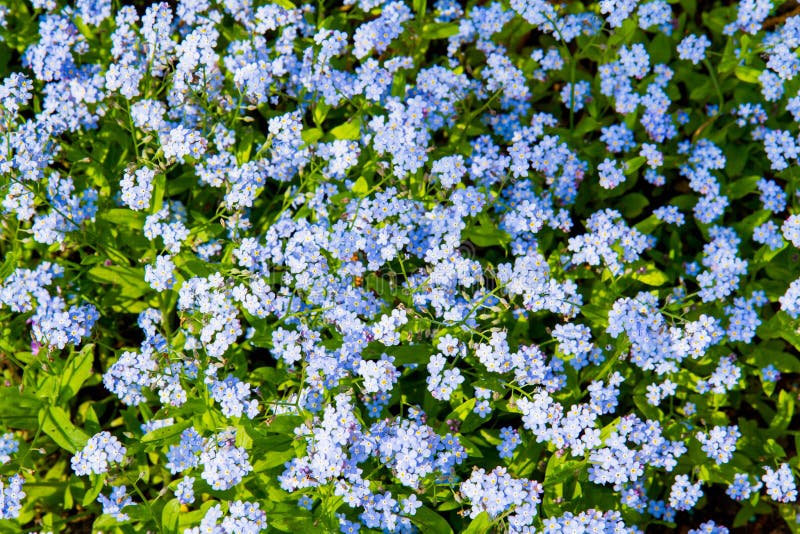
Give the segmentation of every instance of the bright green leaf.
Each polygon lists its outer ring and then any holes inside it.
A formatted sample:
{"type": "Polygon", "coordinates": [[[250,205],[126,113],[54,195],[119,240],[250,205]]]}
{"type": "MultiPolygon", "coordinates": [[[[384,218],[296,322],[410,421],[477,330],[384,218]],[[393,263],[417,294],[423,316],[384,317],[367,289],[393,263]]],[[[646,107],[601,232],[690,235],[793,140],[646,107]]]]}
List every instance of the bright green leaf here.
{"type": "Polygon", "coordinates": [[[63,408],[56,406],[48,406],[41,409],[39,413],[39,423],[43,432],[51,438],[57,445],[73,454],[85,445],[89,438],[88,434],[76,426],[72,423],[68,414],[63,408]]]}
{"type": "Polygon", "coordinates": [[[344,140],[356,140],[360,138],[361,123],[359,119],[352,119],[330,130],[335,139],[344,140]]]}
{"type": "Polygon", "coordinates": [[[411,517],[412,522],[423,532],[427,534],[450,534],[454,533],[447,521],[434,511],[429,508],[423,506],[418,508],[416,514],[411,517]]]}
{"type": "Polygon", "coordinates": [[[737,66],[734,70],[735,76],[740,80],[747,83],[758,83],[760,75],[762,71],[753,68],[742,66],[737,66]]]}
{"type": "Polygon", "coordinates": [[[94,344],[87,344],[78,352],[73,352],[67,361],[60,378],[61,389],[59,393],[59,401],[64,403],[76,394],[84,383],[92,375],[92,366],[94,359],[94,344]]]}

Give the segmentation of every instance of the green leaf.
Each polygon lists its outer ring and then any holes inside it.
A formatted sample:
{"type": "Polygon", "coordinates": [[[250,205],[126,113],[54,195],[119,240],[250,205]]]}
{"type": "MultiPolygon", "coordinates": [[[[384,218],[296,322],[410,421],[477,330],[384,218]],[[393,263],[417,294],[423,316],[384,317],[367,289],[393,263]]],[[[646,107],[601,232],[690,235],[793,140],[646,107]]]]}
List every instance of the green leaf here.
{"type": "Polygon", "coordinates": [[[192,276],[206,277],[216,272],[217,272],[218,265],[216,268],[214,266],[199,259],[191,253],[183,253],[174,257],[175,266],[192,276]]]}
{"type": "Polygon", "coordinates": [[[463,532],[463,534],[484,534],[489,532],[492,526],[492,522],[487,512],[483,511],[470,522],[468,526],[463,532]]]}
{"type": "Polygon", "coordinates": [[[432,23],[430,24],[426,24],[422,29],[422,36],[427,39],[431,40],[448,38],[458,33],[458,23],[432,23]]]}
{"type": "Polygon", "coordinates": [[[99,515],[92,524],[92,532],[126,532],[118,527],[134,522],[134,518],[130,517],[135,507],[130,506],[126,508],[124,513],[128,515],[128,519],[124,521],[120,521],[114,516],[107,514],[99,515]]]}
{"type": "Polygon", "coordinates": [[[392,273],[390,273],[388,278],[371,273],[369,273],[364,278],[364,283],[365,287],[373,291],[386,302],[393,302],[395,294],[399,293],[400,283],[392,273]]]}
{"type": "Polygon", "coordinates": [[[745,503],[740,510],[739,510],[734,518],[732,525],[735,529],[736,528],[746,527],[748,523],[755,515],[755,511],[753,507],[750,503],[745,503]]]}
{"type": "Polygon", "coordinates": [[[630,175],[636,172],[647,160],[647,158],[643,156],[638,156],[626,161],[625,166],[625,175],[630,175]]]}
{"type": "Polygon", "coordinates": [[[785,459],[786,455],[785,449],[781,446],[773,439],[769,437],[764,444],[764,448],[765,452],[777,460],[785,459]]]}
{"type": "Polygon", "coordinates": [[[554,454],[550,458],[547,465],[543,486],[550,487],[566,482],[571,479],[577,479],[582,471],[585,467],[586,462],[582,461],[566,460],[565,456],[560,457],[554,454]]]}
{"type": "Polygon", "coordinates": [[[698,85],[693,88],[690,93],[689,98],[696,101],[705,101],[714,94],[714,88],[713,83],[709,80],[705,81],[707,82],[698,85]]]}
{"type": "MultiPolygon", "coordinates": [[[[166,195],[169,196],[180,194],[196,186],[197,178],[193,172],[186,172],[175,178],[171,178],[167,183],[166,190],[166,195]]],[[[246,149],[241,148],[237,150],[237,161],[246,161],[249,154],[249,148],[246,149]],[[247,151],[248,156],[242,154],[247,151]]]]}
{"type": "Polygon", "coordinates": [[[628,44],[635,34],[638,27],[637,22],[632,18],[628,18],[623,22],[622,26],[616,29],[608,39],[608,46],[615,48],[622,44],[628,44]]]}
{"type": "Polygon", "coordinates": [[[574,134],[579,137],[581,137],[590,132],[598,129],[603,125],[590,116],[586,115],[581,120],[576,126],[574,130],[574,134]]]}
{"type": "Polygon", "coordinates": [[[320,99],[316,104],[313,111],[313,119],[316,126],[321,127],[331,108],[328,104],[325,103],[324,99],[320,99]]]}
{"type": "Polygon", "coordinates": [[[667,64],[671,58],[672,52],[674,49],[674,45],[671,37],[659,31],[653,38],[649,47],[648,50],[650,52],[651,60],[654,64],[662,63],[667,64]]]}
{"type": "Polygon", "coordinates": [[[303,130],[301,134],[301,138],[306,145],[311,145],[315,143],[323,137],[323,131],[319,128],[309,128],[303,130]]]}
{"type": "Polygon", "coordinates": [[[505,247],[511,240],[510,235],[506,232],[497,228],[486,216],[479,224],[472,223],[463,233],[463,237],[480,247],[502,246],[505,247]]]}
{"type": "Polygon", "coordinates": [[[608,323],[608,307],[590,303],[584,305],[581,309],[582,315],[588,319],[593,326],[601,327],[605,328],[608,323]]]}
{"type": "Polygon", "coordinates": [[[42,408],[39,412],[39,422],[42,431],[50,437],[57,445],[73,454],[85,445],[89,438],[88,434],[73,424],[70,419],[68,414],[63,408],[56,406],[48,406],[42,408]]]}
{"type": "Polygon", "coordinates": [[[680,0],[679,2],[684,11],[688,13],[690,17],[694,17],[696,10],[696,0],[680,0]]]}
{"type": "MultiPolygon", "coordinates": [[[[235,152],[237,162],[241,164],[249,160],[255,140],[255,135],[252,129],[247,129],[239,135],[239,142],[235,152]]],[[[168,195],[172,190],[168,183],[167,191],[168,195]]],[[[189,177],[194,178],[193,174],[189,173],[189,177]]],[[[172,179],[170,183],[174,182],[176,180],[172,179]]],[[[186,176],[186,173],[180,177],[186,176]]]]}
{"type": "Polygon", "coordinates": [[[781,432],[787,429],[794,414],[795,404],[793,396],[784,390],[781,390],[778,397],[777,408],[775,416],[769,426],[770,430],[781,432]]]}
{"type": "Polygon", "coordinates": [[[754,84],[759,82],[759,77],[763,71],[756,69],[752,68],[743,66],[737,66],[734,70],[735,76],[740,80],[747,83],[754,83],[754,84]]]}
{"type": "Polygon", "coordinates": [[[462,446],[463,446],[468,457],[473,459],[478,458],[482,458],[484,457],[478,444],[474,441],[468,438],[462,434],[459,436],[459,440],[462,446]]]}
{"type": "Polygon", "coordinates": [[[385,348],[385,353],[395,358],[394,364],[396,366],[415,363],[420,364],[426,364],[430,361],[430,356],[435,352],[431,344],[417,343],[419,344],[399,345],[385,348]]]}
{"type": "Polygon", "coordinates": [[[759,176],[748,176],[735,181],[728,186],[726,190],[726,195],[731,199],[738,199],[756,190],[757,188],[756,183],[762,178],[759,176]]]}
{"type": "Polygon", "coordinates": [[[105,476],[96,474],[92,474],[90,477],[91,486],[84,496],[84,498],[82,502],[83,506],[89,506],[96,500],[98,496],[101,492],[105,485],[105,476]]]}
{"type": "Polygon", "coordinates": [[[666,274],[651,265],[649,265],[633,272],[632,277],[637,280],[648,285],[656,287],[662,286],[670,280],[666,274]]]}
{"type": "Polygon", "coordinates": [[[662,224],[662,221],[654,215],[651,215],[634,226],[636,229],[644,234],[648,234],[652,232],[657,227],[662,224]]]}
{"type": "Polygon", "coordinates": [[[727,74],[734,70],[739,63],[739,60],[736,56],[735,52],[736,44],[734,43],[734,39],[729,37],[727,40],[725,48],[723,52],[722,57],[717,67],[718,73],[723,74],[727,74]]]}
{"type": "Polygon", "coordinates": [[[257,458],[253,463],[253,469],[257,474],[283,465],[297,455],[292,447],[293,441],[291,437],[284,435],[271,435],[273,436],[259,437],[254,440],[253,456],[257,458]]]}
{"type": "MultiPolygon", "coordinates": [[[[772,348],[766,343],[762,343],[755,347],[744,356],[744,360],[748,365],[752,365],[760,369],[772,363],[781,373],[796,373],[800,372],[800,361],[797,357],[782,350],[772,348]]],[[[772,336],[773,332],[769,329],[771,321],[769,321],[757,330],[757,334],[764,339],[778,336],[772,336]]],[[[783,345],[779,341],[778,346],[783,345]]]]}
{"type": "MultiPolygon", "coordinates": [[[[796,331],[797,326],[789,316],[782,312],[775,314],[772,318],[759,326],[757,330],[757,335],[762,339],[768,339],[781,338],[788,342],[798,350],[800,350],[800,335],[796,331]]],[[[793,368],[795,364],[785,357],[774,363],[780,372],[790,372],[789,370],[785,371],[780,366],[791,364],[793,368]]],[[[766,365],[774,362],[768,362],[763,365],[766,365]]],[[[790,357],[796,361],[798,360],[794,357],[790,357]]]]}
{"type": "Polygon", "coordinates": [[[13,249],[6,252],[5,258],[0,269],[0,278],[4,279],[8,277],[19,265],[19,253],[17,249],[13,249]]]}
{"type": "Polygon", "coordinates": [[[417,511],[415,515],[411,517],[412,523],[419,527],[422,533],[430,534],[452,534],[453,531],[448,522],[434,511],[422,505],[417,511]]]}
{"type": "Polygon", "coordinates": [[[506,388],[502,380],[493,376],[488,376],[479,380],[475,380],[471,381],[470,385],[474,388],[481,387],[496,392],[504,392],[506,388]]]}
{"type": "Polygon", "coordinates": [[[161,516],[161,528],[165,534],[176,534],[179,528],[180,506],[178,499],[172,498],[164,507],[161,516]]]}
{"type": "Polygon", "coordinates": [[[335,139],[342,140],[357,140],[360,138],[361,122],[359,119],[355,118],[348,121],[330,130],[335,139]]]}
{"type": "Polygon", "coordinates": [[[155,429],[145,434],[140,441],[143,443],[155,443],[159,444],[165,442],[170,441],[178,436],[185,429],[191,426],[191,421],[184,421],[179,423],[175,423],[171,425],[155,429]]]}
{"type": "MultiPolygon", "coordinates": [[[[270,529],[274,528],[280,531],[296,534],[302,534],[322,531],[315,524],[310,514],[305,510],[299,509],[295,503],[276,503],[269,514],[268,518],[270,529]]],[[[331,510],[331,516],[335,521],[335,510],[331,510]]],[[[344,501],[337,499],[340,504],[344,501]]]]}
{"type": "Polygon", "coordinates": [[[295,9],[297,6],[289,0],[273,0],[273,4],[274,3],[289,10],[295,9]]]}
{"type": "Polygon", "coordinates": [[[42,407],[42,401],[33,394],[20,392],[17,387],[0,387],[0,422],[10,427],[24,429],[34,430],[39,426],[38,417],[39,412],[42,407]]]}
{"type": "MultiPolygon", "coordinates": [[[[452,419],[460,422],[460,433],[467,434],[481,425],[483,421],[481,417],[474,412],[477,399],[473,397],[463,402],[450,413],[444,420],[452,419]]],[[[442,422],[440,431],[447,432],[447,424],[442,422]]]]}
{"type": "Polygon", "coordinates": [[[163,208],[163,199],[166,188],[166,176],[162,173],[157,173],[153,180],[153,190],[150,208],[150,212],[154,214],[163,208]]]}
{"type": "Polygon", "coordinates": [[[61,388],[59,393],[58,400],[63,403],[75,396],[83,384],[92,374],[92,366],[94,359],[94,344],[87,344],[82,348],[80,352],[73,352],[69,359],[68,359],[61,376],[61,388]]]}
{"type": "Polygon", "coordinates": [[[126,226],[132,229],[139,230],[143,228],[145,221],[145,214],[128,209],[120,208],[114,208],[101,212],[97,218],[119,226],[126,226]]]}
{"type": "Polygon", "coordinates": [[[750,148],[755,145],[748,146],[734,145],[729,145],[732,150],[728,149],[725,153],[727,159],[726,168],[726,174],[730,177],[740,176],[748,165],[753,161],[750,154],[750,148]]]}
{"type": "Polygon", "coordinates": [[[119,265],[114,265],[108,266],[102,265],[98,265],[88,271],[88,277],[94,281],[118,285],[122,290],[123,295],[132,298],[138,298],[151,290],[150,286],[144,280],[144,269],[135,269],[130,267],[119,265]]]}
{"type": "Polygon", "coordinates": [[[352,188],[352,192],[362,196],[366,195],[369,191],[369,185],[364,177],[359,177],[354,184],[352,188]]]}
{"type": "Polygon", "coordinates": [[[270,432],[283,433],[293,433],[296,428],[306,421],[303,417],[295,415],[282,414],[276,416],[266,427],[270,432]]]}
{"type": "Polygon", "coordinates": [[[646,196],[639,193],[630,193],[623,197],[618,204],[618,207],[622,214],[627,218],[632,218],[638,216],[650,203],[646,196]]]}

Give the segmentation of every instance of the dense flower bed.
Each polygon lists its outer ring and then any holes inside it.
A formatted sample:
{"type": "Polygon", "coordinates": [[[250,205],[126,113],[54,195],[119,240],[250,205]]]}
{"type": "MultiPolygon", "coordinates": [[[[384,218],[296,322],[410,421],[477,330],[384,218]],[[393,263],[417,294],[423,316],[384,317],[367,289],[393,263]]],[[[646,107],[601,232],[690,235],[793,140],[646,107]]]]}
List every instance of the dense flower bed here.
{"type": "Polygon", "coordinates": [[[798,530],[796,404],[800,369],[800,77],[800,8],[768,1],[608,0],[559,4],[542,0],[482,2],[352,0],[293,5],[289,0],[189,0],[124,6],[110,0],[9,0],[0,7],[0,252],[0,532],[262,532],[643,532],[648,527],[694,533],[798,530]]]}

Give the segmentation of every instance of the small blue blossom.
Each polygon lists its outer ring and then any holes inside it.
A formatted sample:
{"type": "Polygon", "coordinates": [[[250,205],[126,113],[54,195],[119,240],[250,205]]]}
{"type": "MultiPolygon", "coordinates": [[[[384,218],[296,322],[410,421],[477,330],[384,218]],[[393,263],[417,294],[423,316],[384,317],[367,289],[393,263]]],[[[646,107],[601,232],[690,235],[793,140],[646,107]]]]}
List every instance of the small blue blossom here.
{"type": "Polygon", "coordinates": [[[195,500],[194,489],[193,485],[195,480],[194,477],[187,476],[180,481],[176,487],[175,492],[175,496],[181,504],[192,504],[195,500]]]}
{"type": "Polygon", "coordinates": [[[706,49],[712,44],[704,34],[696,35],[690,34],[683,38],[677,47],[679,59],[688,60],[695,64],[697,64],[705,59],[706,49]]]}
{"type": "Polygon", "coordinates": [[[761,477],[766,489],[767,495],[775,501],[783,503],[795,502],[797,498],[797,490],[794,475],[790,466],[788,463],[783,463],[777,470],[773,470],[770,466],[764,466],[765,473],[761,477]]]}
{"type": "Polygon", "coordinates": [[[784,238],[793,244],[796,248],[800,248],[800,215],[790,215],[784,222],[781,227],[781,230],[784,238]]]}
{"type": "Polygon", "coordinates": [[[134,171],[130,170],[126,170],[121,181],[120,180],[121,198],[122,202],[132,209],[137,211],[149,209],[150,205],[152,191],[154,186],[153,182],[155,175],[155,171],[145,166],[134,171]]]}
{"type": "Polygon", "coordinates": [[[703,495],[702,487],[702,481],[691,484],[687,475],[677,475],[670,491],[669,499],[669,503],[671,507],[678,511],[687,511],[692,509],[703,495]]]}
{"type": "Polygon", "coordinates": [[[488,473],[482,468],[474,470],[469,479],[460,484],[460,492],[471,504],[470,517],[474,518],[482,512],[487,512],[490,518],[495,518],[504,513],[510,513],[510,520],[513,524],[524,525],[531,525],[534,519],[538,514],[536,506],[540,501],[543,488],[538,482],[525,479],[516,479],[510,476],[505,468],[497,467],[488,473]]]}
{"type": "Polygon", "coordinates": [[[756,184],[760,192],[760,199],[763,205],[764,209],[771,211],[774,213],[778,213],[784,210],[786,206],[786,194],[782,188],[774,181],[761,178],[756,184]]]}
{"type": "Polygon", "coordinates": [[[110,515],[118,521],[127,521],[130,517],[122,512],[123,508],[134,505],[133,499],[126,494],[126,486],[122,485],[113,488],[109,497],[100,494],[97,499],[103,508],[103,513],[110,515]]]}
{"type": "Polygon", "coordinates": [[[497,446],[500,458],[510,459],[513,455],[513,453],[516,448],[521,442],[519,432],[511,427],[505,427],[500,430],[500,435],[502,442],[497,446]]]}
{"type": "Polygon", "coordinates": [[[743,501],[749,498],[752,492],[760,490],[761,482],[757,482],[751,486],[749,475],[742,473],[735,473],[733,481],[726,490],[726,494],[733,499],[737,501],[743,501]]]}
{"type": "Polygon", "coordinates": [[[171,289],[176,281],[174,274],[175,269],[175,265],[170,256],[157,256],[154,265],[146,265],[144,279],[155,291],[162,292],[171,289]]]}
{"type": "Polygon", "coordinates": [[[703,450],[709,458],[714,460],[717,465],[725,464],[731,459],[736,448],[736,443],[741,434],[736,425],[723,427],[721,426],[715,426],[708,433],[697,432],[696,437],[701,444],[703,450]]]}
{"type": "Polygon", "coordinates": [[[663,206],[656,209],[653,213],[656,217],[665,222],[674,224],[679,227],[685,223],[685,217],[679,210],[677,206],[663,206]]]}
{"type": "Polygon", "coordinates": [[[768,246],[771,250],[776,250],[780,248],[784,245],[784,241],[780,229],[777,224],[770,220],[762,224],[755,227],[753,231],[753,240],[754,242],[768,246]]]}
{"type": "Polygon", "coordinates": [[[800,278],[791,283],[784,295],[779,298],[779,301],[781,305],[781,309],[795,319],[800,318],[800,278]]]}
{"type": "Polygon", "coordinates": [[[116,437],[112,436],[109,432],[103,431],[91,437],[85,447],[76,453],[71,460],[71,466],[76,475],[101,474],[108,471],[111,463],[118,463],[124,460],[126,449],[119,441],[116,437]]]}
{"type": "Polygon", "coordinates": [[[298,500],[298,506],[304,509],[309,511],[313,508],[314,500],[310,497],[306,495],[302,495],[298,500]]]}
{"type": "Polygon", "coordinates": [[[598,170],[600,179],[599,182],[601,186],[606,189],[613,189],[625,181],[625,176],[622,169],[617,166],[615,161],[607,158],[598,166],[598,170]]]}
{"type": "Polygon", "coordinates": [[[781,375],[777,368],[772,364],[770,364],[760,370],[762,379],[765,382],[769,382],[774,383],[780,380],[781,375]]]}
{"type": "Polygon", "coordinates": [[[19,475],[13,475],[4,481],[0,478],[0,519],[15,519],[19,516],[22,506],[22,500],[27,495],[22,489],[25,480],[19,475]]]}
{"type": "Polygon", "coordinates": [[[19,448],[19,439],[11,432],[0,435],[0,465],[7,464],[11,459],[11,455],[17,452],[19,448]]]}
{"type": "Polygon", "coordinates": [[[584,108],[586,104],[591,98],[591,85],[585,81],[579,81],[574,84],[568,83],[561,89],[561,100],[567,107],[573,111],[578,111],[584,108]]]}

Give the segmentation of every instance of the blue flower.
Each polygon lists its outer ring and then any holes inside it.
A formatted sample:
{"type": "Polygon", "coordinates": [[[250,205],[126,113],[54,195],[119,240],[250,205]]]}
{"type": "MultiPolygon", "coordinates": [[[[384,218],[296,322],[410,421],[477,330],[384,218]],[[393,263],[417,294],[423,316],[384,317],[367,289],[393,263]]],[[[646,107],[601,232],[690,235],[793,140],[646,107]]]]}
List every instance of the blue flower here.
{"type": "Polygon", "coordinates": [[[106,431],[102,431],[89,439],[85,447],[77,452],[71,459],[71,466],[76,475],[101,474],[108,471],[111,463],[118,463],[123,461],[126,453],[126,448],[120,443],[118,439],[106,431]]]}
{"type": "Polygon", "coordinates": [[[763,466],[765,472],[761,478],[766,488],[767,495],[775,501],[783,503],[795,502],[797,498],[797,490],[794,476],[791,468],[788,463],[783,463],[777,470],[773,470],[770,466],[763,466]]]}
{"type": "Polygon", "coordinates": [[[702,481],[691,484],[687,475],[677,475],[670,491],[669,499],[669,503],[671,507],[678,511],[684,511],[691,510],[696,504],[699,499],[703,496],[702,485],[702,481]]]}
{"type": "Polygon", "coordinates": [[[126,486],[122,485],[113,488],[109,498],[102,494],[98,495],[97,501],[102,505],[104,514],[110,515],[118,521],[125,521],[129,519],[128,515],[122,512],[125,507],[134,505],[133,500],[126,493],[126,486]]]}
{"type": "Polygon", "coordinates": [[[683,38],[677,47],[679,59],[688,60],[695,64],[697,64],[705,59],[706,49],[712,44],[704,34],[697,35],[691,34],[683,38]]]}
{"type": "Polygon", "coordinates": [[[6,481],[0,480],[0,519],[15,519],[18,517],[22,507],[22,499],[27,495],[22,489],[24,481],[21,475],[16,474],[9,477],[6,481]]]}

